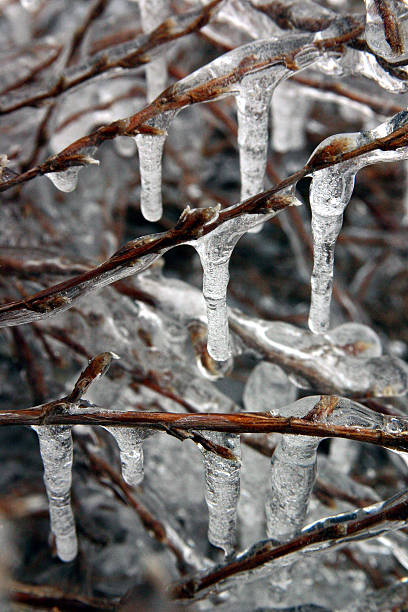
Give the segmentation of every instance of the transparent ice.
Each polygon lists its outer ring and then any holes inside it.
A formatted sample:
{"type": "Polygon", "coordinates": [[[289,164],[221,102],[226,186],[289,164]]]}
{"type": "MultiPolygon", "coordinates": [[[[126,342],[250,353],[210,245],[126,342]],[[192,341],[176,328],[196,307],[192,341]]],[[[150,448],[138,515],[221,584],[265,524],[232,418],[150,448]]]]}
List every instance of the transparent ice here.
{"type": "Polygon", "coordinates": [[[78,548],[75,524],[72,510],[70,497],[72,473],[73,447],[71,432],[71,427],[54,425],[55,426],[32,426],[38,435],[40,446],[40,451],[44,467],[44,481],[49,502],[49,508],[51,524],[51,530],[55,538],[57,553],[61,560],[67,562],[71,561],[76,557],[78,548]]]}
{"type": "Polygon", "coordinates": [[[224,550],[225,555],[230,555],[234,550],[236,538],[237,507],[240,491],[240,438],[236,435],[218,432],[207,432],[205,437],[211,441],[228,449],[235,455],[236,459],[226,459],[211,451],[202,449],[205,474],[205,498],[207,503],[209,515],[208,538],[211,544],[224,550]]]}
{"type": "Polygon", "coordinates": [[[362,147],[371,147],[368,152],[346,161],[341,161],[332,167],[314,171],[310,191],[310,200],[312,212],[312,225],[314,256],[314,263],[311,281],[311,301],[309,319],[309,326],[312,332],[317,334],[326,332],[330,325],[330,307],[332,291],[334,263],[334,253],[337,239],[342,227],[344,211],[350,200],[353,192],[356,173],[365,166],[379,161],[388,162],[408,158],[408,149],[404,147],[389,151],[379,143],[376,147],[376,140],[389,136],[407,123],[408,115],[404,110],[372,130],[358,133],[337,135],[322,142],[315,151],[309,161],[310,166],[326,154],[332,158],[362,147]]]}

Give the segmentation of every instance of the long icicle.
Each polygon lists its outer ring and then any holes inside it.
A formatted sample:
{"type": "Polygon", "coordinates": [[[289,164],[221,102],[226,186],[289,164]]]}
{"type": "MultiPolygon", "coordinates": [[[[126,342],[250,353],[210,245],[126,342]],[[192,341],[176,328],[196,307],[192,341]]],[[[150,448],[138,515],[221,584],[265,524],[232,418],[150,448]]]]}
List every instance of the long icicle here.
{"type": "Polygon", "coordinates": [[[224,550],[226,555],[232,554],[235,545],[237,509],[240,491],[240,436],[233,434],[218,432],[206,432],[205,437],[211,441],[230,449],[235,456],[235,460],[224,458],[213,452],[202,449],[205,472],[205,496],[209,513],[208,538],[211,544],[224,550]]]}
{"type": "Polygon", "coordinates": [[[71,506],[70,495],[72,476],[73,446],[70,426],[53,425],[51,426],[32,426],[39,438],[40,450],[44,468],[44,481],[48,497],[51,526],[51,530],[55,537],[57,553],[61,560],[67,562],[71,561],[76,557],[78,546],[74,519],[71,506]]]}
{"type": "Polygon", "coordinates": [[[312,222],[314,263],[311,284],[312,292],[309,319],[309,327],[312,332],[317,334],[326,332],[330,325],[330,307],[332,291],[335,246],[343,221],[343,213],[351,198],[356,174],[363,167],[378,161],[387,162],[405,159],[408,157],[408,146],[388,151],[379,147],[355,158],[342,162],[331,167],[313,171],[313,166],[321,164],[326,158],[333,160],[333,156],[340,155],[359,147],[374,144],[377,139],[386,137],[408,122],[408,113],[403,111],[371,131],[337,135],[329,138],[320,144],[310,158],[308,164],[312,170],[312,182],[310,190],[310,201],[312,212],[312,222]]]}

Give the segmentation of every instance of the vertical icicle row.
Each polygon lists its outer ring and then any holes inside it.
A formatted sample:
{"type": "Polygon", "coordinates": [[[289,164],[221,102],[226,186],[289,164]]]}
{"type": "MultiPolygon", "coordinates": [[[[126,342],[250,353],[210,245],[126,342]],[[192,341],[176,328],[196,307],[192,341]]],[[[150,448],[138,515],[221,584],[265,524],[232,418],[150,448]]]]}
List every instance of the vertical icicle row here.
{"type": "Polygon", "coordinates": [[[152,135],[146,134],[138,134],[135,139],[138,149],[141,180],[141,210],[143,215],[148,221],[155,222],[161,218],[162,214],[162,158],[164,145],[167,137],[167,129],[175,113],[168,112],[158,116],[148,121],[148,124],[163,131],[163,134],[152,135]]]}
{"type": "Polygon", "coordinates": [[[144,475],[144,465],[143,444],[144,440],[148,437],[151,432],[147,432],[144,428],[140,428],[104,427],[115,439],[119,447],[122,473],[122,477],[127,484],[131,486],[137,486],[143,481],[144,475]]]}
{"type": "MultiPolygon", "coordinates": [[[[138,0],[143,32],[147,34],[151,32],[171,15],[170,4],[167,0],[138,0]]],[[[147,102],[151,102],[166,88],[167,80],[167,64],[166,57],[162,55],[147,64],[145,70],[146,76],[147,102]]]]}
{"type": "Polygon", "coordinates": [[[208,538],[211,544],[224,550],[226,555],[232,554],[235,545],[237,509],[240,491],[240,439],[238,435],[218,432],[206,432],[206,438],[217,444],[229,448],[236,457],[236,460],[226,459],[210,451],[202,449],[205,472],[205,498],[208,506],[209,516],[208,538]]]}
{"type": "Polygon", "coordinates": [[[55,537],[57,553],[62,561],[68,562],[76,558],[78,546],[74,519],[70,501],[70,495],[72,476],[73,446],[70,426],[56,426],[32,426],[38,435],[40,446],[40,451],[44,467],[44,480],[48,498],[51,526],[51,530],[55,537]]]}
{"type": "Polygon", "coordinates": [[[316,475],[317,448],[321,439],[308,437],[284,435],[278,444],[272,457],[270,483],[265,507],[267,524],[267,534],[269,538],[282,542],[288,540],[301,530],[305,520],[309,501],[312,491],[316,475]]]}

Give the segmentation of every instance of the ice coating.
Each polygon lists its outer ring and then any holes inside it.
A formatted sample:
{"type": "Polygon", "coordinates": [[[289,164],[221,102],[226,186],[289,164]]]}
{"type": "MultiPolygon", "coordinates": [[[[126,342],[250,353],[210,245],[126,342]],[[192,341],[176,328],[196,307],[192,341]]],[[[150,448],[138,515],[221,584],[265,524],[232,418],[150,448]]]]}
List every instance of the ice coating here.
{"type": "Polygon", "coordinates": [[[389,62],[393,63],[403,61],[408,59],[408,3],[404,0],[365,0],[366,10],[366,27],[365,31],[367,43],[374,53],[382,57],[389,62]]]}
{"type": "MultiPolygon", "coordinates": [[[[380,161],[384,162],[406,159],[408,155],[408,147],[400,147],[395,150],[382,150],[380,142],[377,147],[357,157],[343,161],[327,168],[318,169],[312,172],[312,182],[310,190],[310,201],[312,213],[312,225],[314,261],[311,283],[311,301],[309,317],[309,327],[314,334],[325,333],[330,327],[330,312],[334,267],[334,255],[336,243],[343,221],[343,213],[351,198],[353,192],[356,173],[365,166],[380,161]]],[[[320,144],[310,158],[308,165],[312,168],[328,159],[332,160],[361,147],[375,147],[377,139],[385,139],[408,122],[408,113],[403,111],[372,130],[349,134],[336,135],[327,139],[320,144]]]]}
{"type": "Polygon", "coordinates": [[[73,446],[70,426],[53,425],[51,426],[32,426],[39,438],[40,450],[44,468],[44,481],[48,497],[51,526],[51,530],[55,537],[57,553],[61,560],[67,562],[71,561],[76,557],[78,546],[74,519],[71,506],[70,495],[72,474],[73,446]]]}
{"type": "Polygon", "coordinates": [[[213,452],[202,449],[205,473],[205,496],[209,513],[208,538],[211,544],[224,550],[226,555],[232,554],[235,544],[236,530],[237,507],[240,491],[240,439],[238,435],[218,432],[206,432],[205,437],[219,445],[226,447],[235,455],[236,459],[234,460],[224,458],[213,452]]]}
{"type": "Polygon", "coordinates": [[[148,121],[148,124],[163,131],[163,134],[152,135],[148,134],[140,134],[135,137],[139,155],[139,159],[141,182],[141,210],[144,217],[149,221],[154,222],[159,220],[162,215],[162,196],[161,192],[162,172],[162,158],[164,145],[167,137],[167,130],[175,113],[168,112],[160,115],[148,121]]]}
{"type": "Polygon", "coordinates": [[[245,387],[243,397],[244,408],[249,412],[266,412],[284,405],[292,403],[296,398],[297,393],[296,388],[290,381],[286,373],[278,366],[263,360],[252,370],[245,387]]]}
{"type": "MultiPolygon", "coordinates": [[[[231,355],[229,344],[228,322],[226,296],[229,279],[229,261],[234,248],[238,241],[246,232],[277,214],[274,212],[263,214],[246,214],[227,221],[208,234],[196,240],[189,243],[199,254],[203,270],[203,293],[207,308],[208,330],[208,339],[207,346],[208,352],[214,360],[222,362],[228,360],[231,355]]],[[[290,204],[298,205],[298,201],[290,195],[290,204]]]]}
{"type": "MultiPolygon", "coordinates": [[[[170,7],[167,0],[138,0],[139,8],[141,15],[141,20],[143,32],[147,34],[154,30],[158,26],[170,15],[170,7]]],[[[167,65],[165,56],[161,56],[150,62],[146,67],[147,101],[155,99],[158,94],[165,89],[167,78],[167,65]]]]}
{"type": "Polygon", "coordinates": [[[345,324],[324,335],[315,335],[289,324],[250,318],[232,308],[229,313],[230,326],[233,332],[237,333],[251,352],[251,339],[256,338],[256,351],[261,353],[264,359],[288,368],[320,389],[342,394],[360,396],[369,395],[386,397],[404,395],[408,390],[408,365],[402,360],[396,357],[381,354],[381,345],[377,335],[369,327],[356,323],[345,324]]]}
{"type": "Polygon", "coordinates": [[[150,433],[142,428],[134,428],[106,427],[107,431],[114,437],[119,447],[122,473],[123,478],[128,485],[133,486],[137,486],[143,481],[144,475],[144,465],[143,442],[150,433]]]}

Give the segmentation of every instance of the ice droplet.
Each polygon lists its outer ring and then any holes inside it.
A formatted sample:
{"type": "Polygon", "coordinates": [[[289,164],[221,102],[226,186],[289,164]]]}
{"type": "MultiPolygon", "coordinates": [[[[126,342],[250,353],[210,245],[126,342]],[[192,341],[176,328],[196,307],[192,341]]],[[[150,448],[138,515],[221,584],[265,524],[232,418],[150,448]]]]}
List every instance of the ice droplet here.
{"type": "Polygon", "coordinates": [[[226,555],[231,554],[235,546],[237,509],[240,491],[240,439],[238,435],[218,432],[206,432],[205,437],[215,443],[228,448],[235,456],[237,460],[226,459],[210,451],[202,449],[205,472],[205,497],[209,512],[208,538],[211,544],[224,550],[226,555]]]}
{"type": "Polygon", "coordinates": [[[51,530],[55,537],[57,553],[61,560],[67,562],[71,561],[76,557],[78,548],[75,525],[70,501],[71,479],[73,452],[71,430],[69,426],[55,425],[51,426],[32,426],[39,437],[40,451],[44,467],[44,480],[48,498],[51,526],[51,530]]]}
{"type": "Polygon", "coordinates": [[[167,137],[167,129],[171,121],[175,114],[174,112],[167,112],[148,121],[147,124],[159,129],[163,130],[163,134],[152,135],[148,134],[139,134],[135,138],[139,154],[139,158],[141,181],[141,210],[143,215],[148,221],[155,222],[161,218],[162,214],[162,157],[164,145],[167,137]]]}
{"type": "Polygon", "coordinates": [[[79,172],[86,165],[99,165],[99,161],[92,157],[96,150],[96,147],[87,147],[81,151],[79,155],[82,157],[83,161],[82,165],[68,167],[66,170],[62,171],[45,173],[45,175],[54,185],[58,190],[68,193],[74,191],[77,185],[79,172]]]}

